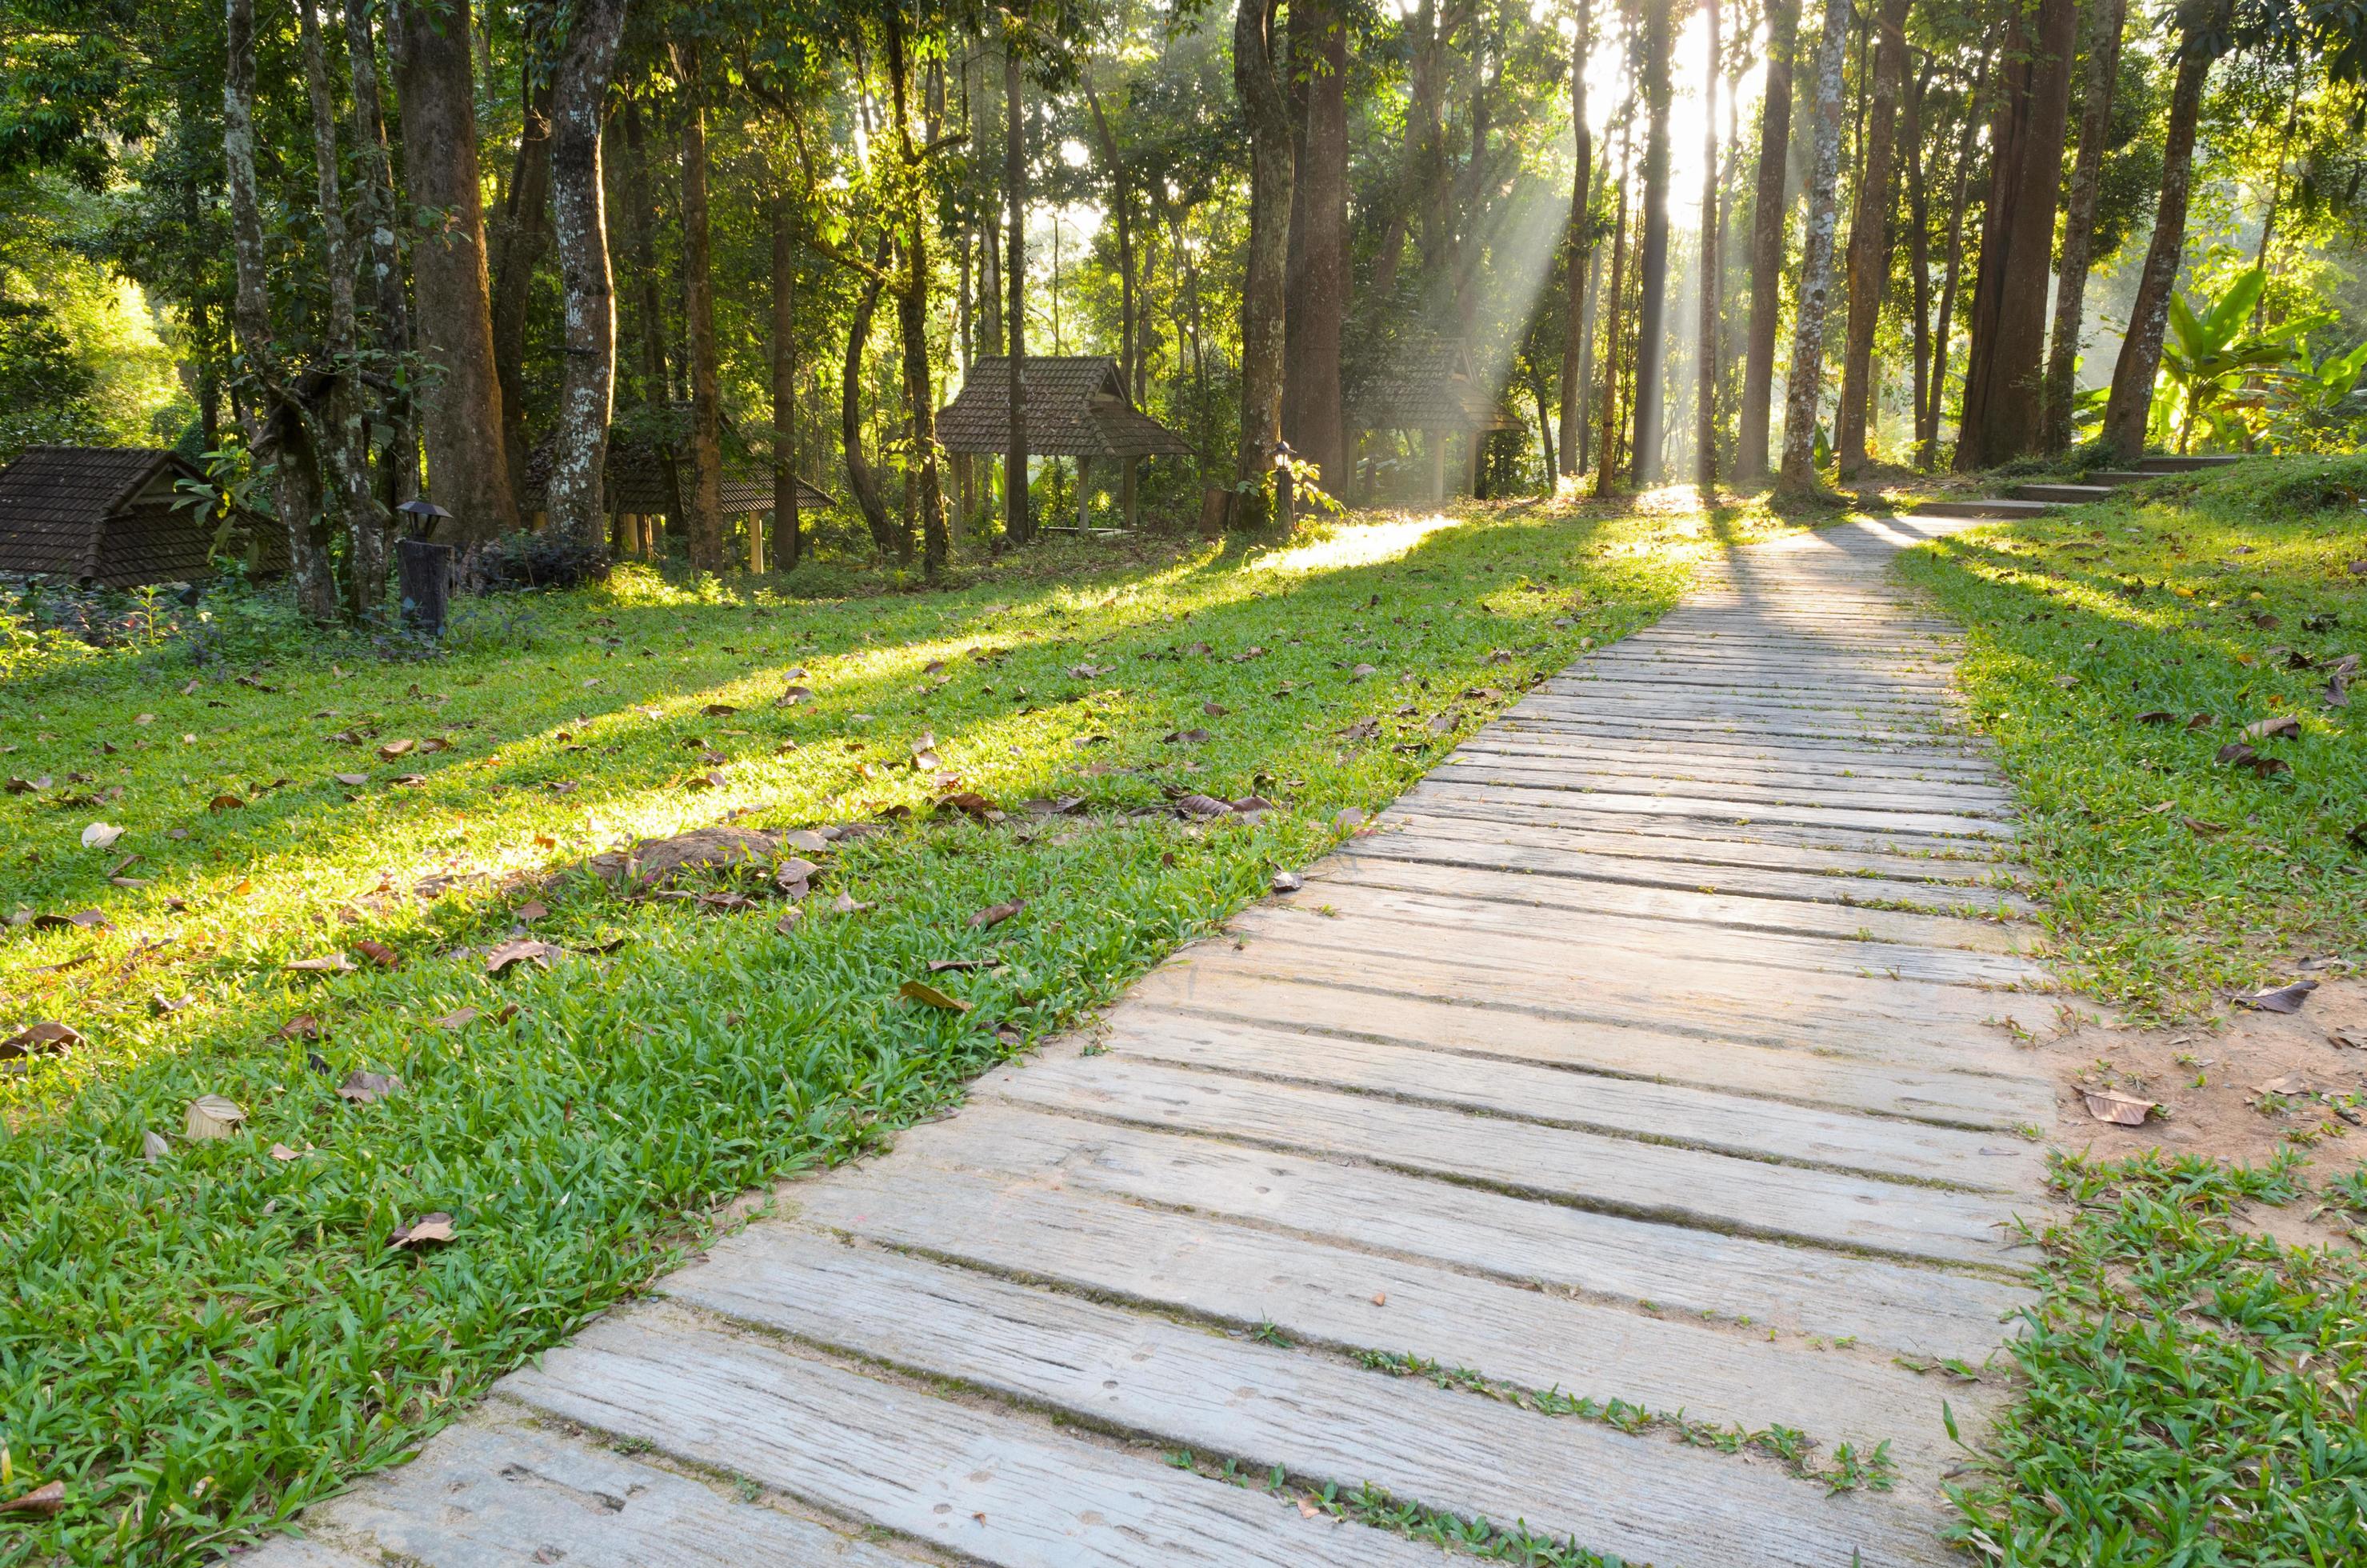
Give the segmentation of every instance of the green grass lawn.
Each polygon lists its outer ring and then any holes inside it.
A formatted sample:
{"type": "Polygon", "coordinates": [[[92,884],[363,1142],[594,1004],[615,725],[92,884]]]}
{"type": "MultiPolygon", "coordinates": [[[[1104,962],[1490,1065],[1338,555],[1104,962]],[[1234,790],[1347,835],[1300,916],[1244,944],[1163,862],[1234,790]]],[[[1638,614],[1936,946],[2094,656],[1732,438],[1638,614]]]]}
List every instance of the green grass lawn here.
{"type": "Polygon", "coordinates": [[[1904,567],[1969,628],[1963,676],[1976,723],[1995,736],[2025,812],[2021,849],[2060,948],[2067,979],[2147,1020],[2205,1012],[2221,991],[2293,978],[2293,960],[2367,947],[2367,675],[2347,708],[2326,701],[2340,656],[2367,653],[2367,578],[2351,568],[2367,557],[2367,460],[2260,461],[2138,485],[2105,502],[1958,535],[1909,554],[1904,567]],[[2220,755],[2240,744],[2262,758],[2267,773],[2220,755]],[[2247,734],[2247,726],[2293,720],[2292,735],[2247,734]]]}
{"type": "Polygon", "coordinates": [[[1,771],[50,786],[0,798],[6,906],[49,916],[96,910],[104,926],[14,925],[0,941],[0,1034],[52,1020],[81,1035],[66,1052],[1,1064],[0,1420],[15,1492],[62,1481],[64,1510],[49,1522],[0,1524],[0,1557],[134,1564],[194,1561],[398,1453],[488,1383],[711,1234],[714,1207],[779,1175],[840,1159],[957,1098],[967,1077],[1086,1012],[1349,832],[1339,812],[1378,808],[1531,680],[1658,616],[1713,541],[1767,525],[1507,506],[1448,525],[1408,519],[1335,527],[1287,550],[1138,545],[1123,562],[1083,549],[1025,553],[955,592],[803,601],[745,582],[692,587],[629,568],[603,588],[473,604],[445,656],[391,660],[350,641],[299,652],[229,604],[196,644],[17,662],[0,691],[1,771]],[[728,821],[769,830],[883,821],[885,832],[831,846],[795,920],[776,898],[742,909],[632,898],[567,869],[622,844],[728,821]],[[1276,801],[1258,821],[1186,819],[1170,802],[1184,792],[1276,801]],[[225,1139],[185,1137],[187,1107],[220,1095],[248,1113],[225,1139]],[[519,934],[559,952],[488,975],[485,949],[519,934]],[[391,1245],[398,1226],[448,1213],[453,1239],[432,1250],[391,1245]],[[357,1070],[400,1076],[400,1093],[356,1104],[335,1091],[357,1070]],[[990,824],[932,803],[961,790],[1009,813],[990,824]],[[961,1014],[899,995],[917,979],[971,1006],[961,1014]],[[1037,816],[1022,802],[1072,796],[1082,814],[1037,816]],[[104,849],[81,843],[97,821],[124,830],[104,849]],[[991,926],[970,917],[1011,901],[1025,908],[991,926]],[[353,972],[289,969],[340,953],[353,972]]]}

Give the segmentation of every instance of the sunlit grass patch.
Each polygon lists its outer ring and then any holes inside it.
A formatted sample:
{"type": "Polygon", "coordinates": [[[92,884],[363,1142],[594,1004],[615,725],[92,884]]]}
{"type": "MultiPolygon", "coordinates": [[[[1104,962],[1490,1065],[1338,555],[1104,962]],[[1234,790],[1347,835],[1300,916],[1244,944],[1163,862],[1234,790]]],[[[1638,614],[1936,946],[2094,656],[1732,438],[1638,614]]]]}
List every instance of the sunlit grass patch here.
{"type": "Polygon", "coordinates": [[[2367,651],[2367,581],[2350,569],[2367,554],[2367,528],[2354,501],[2307,512],[2263,503],[2321,466],[2262,461],[2213,474],[2157,483],[2112,501],[1960,534],[1914,552],[1903,565],[1969,629],[1963,675],[1976,723],[1995,735],[2023,808],[2022,850],[2075,981],[2146,1017],[2183,1017],[2209,1007],[2216,991],[2289,977],[2294,960],[2367,947],[2367,749],[2348,699],[2341,658],[2367,651]],[[2247,732],[2291,720],[2293,735],[2247,732]]]}
{"type": "Polygon", "coordinates": [[[1713,543],[1680,540],[1662,520],[1482,507],[1454,527],[1375,535],[1329,564],[1254,572],[1232,548],[1144,550],[1131,567],[1055,583],[1014,569],[954,593],[815,601],[627,570],[603,589],[470,606],[475,630],[443,658],[388,661],[356,644],[193,665],[185,649],[74,660],[0,687],[7,773],[51,784],[0,799],[7,910],[97,914],[103,926],[16,925],[0,942],[0,1035],[43,1018],[72,1025],[81,1042],[0,1077],[0,1248],[12,1287],[0,1310],[0,1431],[20,1483],[66,1483],[59,1518],[14,1528],[28,1552],[125,1564],[191,1561],[399,1451],[496,1376],[660,1270],[706,1233],[710,1208],[780,1175],[834,1161],[957,1099],[968,1076],[1105,1002],[1145,968],[1336,841],[1342,807],[1379,808],[1523,684],[1659,615],[1713,543]],[[722,914],[631,899],[574,868],[635,839],[728,822],[768,830],[883,821],[887,831],[832,847],[794,920],[777,899],[722,914]],[[1166,802],[1184,790],[1277,801],[1257,820],[1180,821],[1166,802]],[[247,1113],[227,1139],[188,1140],[183,1113],[198,1095],[225,1096],[247,1113]],[[432,1252],[390,1245],[400,1225],[449,1213],[455,1239],[432,1252]],[[401,1092],[365,1105],[335,1092],[353,1071],[399,1075],[401,1092]],[[485,949],[517,935],[558,949],[489,975],[485,949]],[[951,790],[981,794],[1009,814],[986,824],[935,806],[951,790]],[[971,1006],[958,1015],[898,994],[917,977],[971,1006]],[[1036,817],[1021,801],[1073,795],[1082,814],[1036,817]],[[105,850],[80,843],[95,819],[124,830],[105,850]],[[970,916],[1010,901],[1025,909],[989,928],[970,916]],[[352,973],[289,970],[337,953],[352,973]]]}

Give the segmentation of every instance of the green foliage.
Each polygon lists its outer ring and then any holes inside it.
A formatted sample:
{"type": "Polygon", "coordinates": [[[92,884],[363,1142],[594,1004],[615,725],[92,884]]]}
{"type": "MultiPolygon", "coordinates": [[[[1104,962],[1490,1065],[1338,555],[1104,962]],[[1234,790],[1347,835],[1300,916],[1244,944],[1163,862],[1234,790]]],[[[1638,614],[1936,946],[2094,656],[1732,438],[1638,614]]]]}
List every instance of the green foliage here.
{"type": "Polygon", "coordinates": [[[2022,852],[2069,979],[2146,1017],[2186,1016],[2211,1007],[2220,988],[2263,982],[2291,952],[2367,944],[2367,846],[2348,836],[2366,817],[2367,744],[2350,709],[2327,705],[2332,665],[2367,627],[2350,562],[2367,557],[2358,507],[2359,462],[2258,460],[2223,470],[2161,480],[2106,502],[1960,534],[1909,554],[1902,566],[1969,626],[1964,676],[1976,721],[1996,737],[2023,808],[2022,852]],[[2231,742],[2291,766],[2265,776],[2217,757],[2231,742]],[[2298,720],[2298,739],[2247,738],[2242,727],[2282,715],[2298,720]]]}
{"type": "Polygon", "coordinates": [[[2335,1565],[2367,1555],[2367,1433],[2355,1397],[2367,1371],[2367,1266],[2353,1250],[2289,1248],[2245,1226],[2242,1205],[2290,1203],[2301,1194],[2290,1162],[2259,1170],[2150,1153],[2116,1165],[2069,1157],[2057,1165],[2056,1182],[2078,1211],[2045,1231],[2041,1297],[2010,1346],[2026,1384],[1981,1451],[1978,1480],[1953,1491],[1964,1518],[1954,1533],[1988,1560],[2025,1568],[2126,1568],[2172,1563],[2335,1565]]]}
{"type": "MultiPolygon", "coordinates": [[[[2199,421],[2215,435],[2222,435],[2213,416],[2220,407],[2236,403],[2242,382],[2281,370],[2295,356],[2297,340],[2317,324],[2315,317],[2298,318],[2256,332],[2250,322],[2267,282],[2266,272],[2255,267],[2235,278],[2219,299],[2198,312],[2183,296],[2173,295],[2169,305],[2169,334],[2163,346],[2161,373],[2178,396],[2177,443],[2180,452],[2189,451],[2199,421]]],[[[2242,399],[2247,409],[2259,405],[2258,395],[2242,399]]]]}

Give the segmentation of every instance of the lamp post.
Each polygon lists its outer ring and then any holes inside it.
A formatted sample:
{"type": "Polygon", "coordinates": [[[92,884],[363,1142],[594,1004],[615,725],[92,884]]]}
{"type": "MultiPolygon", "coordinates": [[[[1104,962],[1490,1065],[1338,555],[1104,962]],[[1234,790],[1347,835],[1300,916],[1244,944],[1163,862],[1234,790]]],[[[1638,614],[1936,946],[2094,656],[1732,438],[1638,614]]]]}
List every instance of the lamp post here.
{"type": "Polygon", "coordinates": [[[398,573],[403,618],[407,625],[429,638],[439,638],[445,625],[455,556],[453,547],[428,540],[439,521],[451,517],[450,512],[422,497],[402,503],[397,510],[405,517],[404,534],[397,542],[398,573]]]}

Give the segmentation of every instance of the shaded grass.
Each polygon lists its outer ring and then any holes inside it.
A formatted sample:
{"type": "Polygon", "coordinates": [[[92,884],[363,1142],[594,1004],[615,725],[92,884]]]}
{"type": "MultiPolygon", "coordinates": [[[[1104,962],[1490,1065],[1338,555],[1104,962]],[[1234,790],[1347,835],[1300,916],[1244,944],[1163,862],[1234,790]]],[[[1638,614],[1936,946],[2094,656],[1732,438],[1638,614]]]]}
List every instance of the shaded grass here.
{"type": "Polygon", "coordinates": [[[2025,1567],[2114,1568],[2125,1564],[2343,1564],[2367,1560],[2367,1426],[2359,1402],[2367,1380],[2367,1264],[2352,1250],[2289,1248],[2244,1228],[2238,1214],[2246,1202],[2289,1203],[2301,1195],[2288,1162],[2256,1170],[2151,1153],[2118,1164],[2059,1158],[2055,1181],[2078,1211],[2041,1237],[2049,1255],[2041,1298],[2010,1350],[2028,1382],[2022,1400],[1999,1421],[1983,1448],[1982,1479],[1954,1492],[1963,1518],[1953,1534],[1988,1561],[2025,1567]]]}
{"type": "Polygon", "coordinates": [[[799,602],[628,570],[605,588],[486,607],[459,650],[425,663],[386,662],[349,644],[266,664],[188,665],[183,650],[72,660],[0,687],[10,773],[53,775],[50,792],[0,798],[0,855],[11,897],[40,912],[101,911],[108,930],[15,928],[0,947],[0,1023],[70,1022],[86,1043],[0,1083],[0,1249],[13,1289],[0,1303],[0,1428],[18,1487],[62,1479],[68,1506],[53,1522],[1,1526],[0,1554],[141,1564],[199,1560],[402,1450],[494,1378],[656,1274],[711,1233],[714,1206],[774,1177],[839,1160],[957,1099],[966,1077],[1096,1006],[1178,943],[1208,929],[1342,835],[1341,808],[1377,809],[1529,681],[1659,614],[1709,548],[1700,519],[1529,508],[1476,512],[1467,523],[1337,527],[1288,551],[1174,549],[1066,585],[1001,572],[955,594],[799,602]],[[900,807],[911,816],[830,856],[800,918],[779,930],[780,904],[720,915],[621,899],[597,881],[553,874],[627,841],[727,820],[778,828],[878,817],[900,807]],[[998,801],[1080,793],[1088,815],[985,824],[930,808],[951,777],[998,801]],[[1262,822],[1195,826],[1151,810],[1176,790],[1278,801],[1262,822]],[[530,931],[566,953],[488,978],[481,949],[520,927],[528,894],[549,904],[530,931]],[[227,1095],[251,1114],[232,1138],[182,1140],[184,1107],[198,1094],[227,1095]],[[400,968],[303,976],[284,966],[369,939],[396,951],[400,968]],[[934,979],[975,1008],[958,1017],[898,998],[933,959],[996,960],[934,979]],[[456,1240],[425,1256],[389,1247],[395,1227],[435,1210],[455,1216],[456,1240]],[[352,1069],[400,1074],[404,1091],[377,1105],[345,1104],[333,1088],[352,1069]],[[434,737],[450,748],[379,762],[377,745],[434,737]],[[984,932],[967,917],[1012,898],[1025,911],[984,932]],[[97,817],[126,829],[106,852],[77,842],[97,817]],[[913,744],[933,734],[942,770],[913,767],[913,744]],[[457,1029],[432,1021],[464,1006],[482,1016],[457,1029]],[[773,707],[791,681],[813,699],[773,707]]]}
{"type": "Polygon", "coordinates": [[[2327,661],[2367,649],[2367,581],[2348,568],[2367,555],[2367,521],[2358,504],[2367,463],[2265,460],[2143,484],[2104,502],[1956,535],[1909,553],[1901,566],[1968,626],[1963,675],[1976,722],[1994,735],[2024,811],[2022,852],[2072,980],[2148,1020],[2191,1016],[2208,1008],[2216,991],[2290,977],[2293,958],[2367,945],[2367,839],[2348,836],[2367,819],[2367,746],[2352,708],[2327,706],[2327,661]],[[2300,721],[2300,738],[2248,742],[2291,769],[2267,778],[2215,759],[2248,723],[2290,715],[2300,721]]]}

